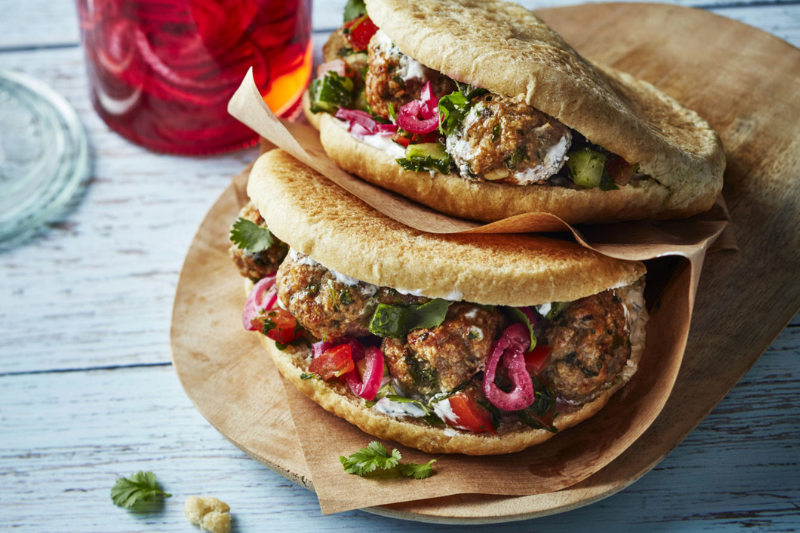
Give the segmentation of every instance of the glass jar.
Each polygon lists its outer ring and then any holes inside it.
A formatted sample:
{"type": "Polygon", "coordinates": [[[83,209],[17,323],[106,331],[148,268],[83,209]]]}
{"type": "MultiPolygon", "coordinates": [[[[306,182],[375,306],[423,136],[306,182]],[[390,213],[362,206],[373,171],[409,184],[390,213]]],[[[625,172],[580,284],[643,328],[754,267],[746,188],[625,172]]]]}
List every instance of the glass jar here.
{"type": "Polygon", "coordinates": [[[249,68],[253,67],[256,82],[270,108],[278,115],[285,115],[296,109],[311,72],[313,52],[311,38],[311,0],[78,0],[78,5],[92,101],[96,110],[110,128],[129,140],[153,150],[181,154],[208,154],[249,146],[257,141],[258,135],[227,114],[227,104],[249,68]]]}

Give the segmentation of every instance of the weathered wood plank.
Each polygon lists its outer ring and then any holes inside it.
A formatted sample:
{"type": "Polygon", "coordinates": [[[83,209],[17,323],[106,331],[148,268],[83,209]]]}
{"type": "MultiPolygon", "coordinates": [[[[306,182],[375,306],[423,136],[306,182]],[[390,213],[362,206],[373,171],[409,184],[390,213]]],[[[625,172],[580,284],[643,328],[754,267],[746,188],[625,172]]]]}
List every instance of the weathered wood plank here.
{"type": "MultiPolygon", "coordinates": [[[[121,531],[187,531],[181,508],[186,496],[196,493],[216,494],[232,506],[239,531],[288,530],[312,531],[355,530],[417,531],[420,526],[353,512],[322,519],[314,495],[283,479],[244,455],[207,424],[191,405],[169,366],[0,377],[0,523],[22,527],[27,531],[121,531]],[[107,494],[117,475],[127,475],[139,469],[154,470],[174,497],[157,514],[133,514],[113,507],[107,494]]],[[[796,503],[800,498],[800,405],[793,399],[800,373],[794,352],[774,345],[722,403],[662,464],[622,493],[587,508],[529,523],[538,530],[561,532],[595,530],[598,523],[608,530],[634,531],[644,526],[679,520],[687,529],[721,531],[730,526],[756,526],[762,531],[786,530],[800,521],[796,503]]],[[[518,524],[492,528],[496,531],[518,531],[518,524]]]]}
{"type": "MultiPolygon", "coordinates": [[[[76,4],[75,0],[27,0],[23,2],[8,0],[3,0],[0,5],[3,12],[2,29],[0,36],[0,51],[12,49],[63,46],[77,46],[80,41],[76,4]]],[[[771,14],[764,15],[770,19],[767,24],[779,27],[792,24],[797,27],[799,17],[791,0],[780,0],[768,3],[775,5],[761,6],[760,0],[678,0],[670,3],[680,5],[711,8],[711,10],[738,20],[746,20],[751,24],[780,35],[780,33],[745,18],[740,18],[740,14],[750,18],[752,9],[781,12],[783,16],[780,20],[771,14]]],[[[317,0],[313,6],[313,28],[319,32],[333,30],[341,24],[343,10],[346,0],[317,0]]],[[[534,0],[521,0],[517,2],[532,9],[547,7],[585,3],[578,0],[548,0],[541,2],[534,0]]]]}

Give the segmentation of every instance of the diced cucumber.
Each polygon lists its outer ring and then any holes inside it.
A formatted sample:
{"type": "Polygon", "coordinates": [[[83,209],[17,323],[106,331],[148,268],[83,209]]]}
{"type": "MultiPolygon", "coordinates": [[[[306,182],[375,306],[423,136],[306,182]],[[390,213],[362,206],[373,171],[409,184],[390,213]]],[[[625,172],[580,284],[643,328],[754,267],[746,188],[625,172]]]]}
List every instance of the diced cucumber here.
{"type": "Polygon", "coordinates": [[[567,165],[571,174],[571,178],[575,184],[585,188],[594,188],[600,186],[603,174],[606,159],[605,155],[589,148],[583,148],[568,154],[567,165]]]}
{"type": "Polygon", "coordinates": [[[443,160],[447,159],[448,156],[443,145],[439,143],[422,143],[418,144],[413,144],[408,146],[405,153],[406,158],[419,157],[423,158],[430,157],[434,159],[443,160]]]}
{"type": "Polygon", "coordinates": [[[311,111],[316,113],[321,111],[331,113],[335,112],[338,107],[350,107],[353,100],[353,91],[354,87],[353,82],[350,78],[343,77],[331,71],[325,74],[324,78],[315,80],[312,84],[311,89],[311,111]]]}

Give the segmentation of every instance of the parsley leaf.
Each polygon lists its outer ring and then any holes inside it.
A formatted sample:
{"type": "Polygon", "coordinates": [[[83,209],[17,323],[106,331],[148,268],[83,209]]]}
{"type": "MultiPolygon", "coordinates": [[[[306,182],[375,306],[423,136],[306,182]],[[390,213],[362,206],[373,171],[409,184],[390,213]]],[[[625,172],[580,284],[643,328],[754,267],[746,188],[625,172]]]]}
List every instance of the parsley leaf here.
{"type": "Polygon", "coordinates": [[[249,220],[240,217],[233,225],[230,234],[230,240],[240,249],[244,249],[251,253],[257,253],[265,250],[271,247],[274,241],[272,234],[266,227],[261,227],[249,220]]]}
{"type": "Polygon", "coordinates": [[[348,457],[340,456],[340,460],[346,473],[362,476],[372,472],[379,468],[383,470],[388,470],[397,467],[401,458],[400,452],[395,448],[390,455],[383,445],[376,441],[372,441],[367,448],[363,448],[348,457]]]}
{"type": "Polygon", "coordinates": [[[115,505],[125,508],[130,508],[140,501],[151,501],[158,495],[165,497],[171,497],[171,495],[160,490],[154,473],[149,471],[147,472],[139,471],[128,478],[120,477],[111,490],[111,499],[115,505]]]}
{"type": "Polygon", "coordinates": [[[433,463],[435,463],[437,459],[434,459],[425,464],[416,464],[412,463],[406,464],[399,464],[396,468],[405,476],[417,479],[424,479],[432,476],[435,472],[432,467],[433,463]]]}

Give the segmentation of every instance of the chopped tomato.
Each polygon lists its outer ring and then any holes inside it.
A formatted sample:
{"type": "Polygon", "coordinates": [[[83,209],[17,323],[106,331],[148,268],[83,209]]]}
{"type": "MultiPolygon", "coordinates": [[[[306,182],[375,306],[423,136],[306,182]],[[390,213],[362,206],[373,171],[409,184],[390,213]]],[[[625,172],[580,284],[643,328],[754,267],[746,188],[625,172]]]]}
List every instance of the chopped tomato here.
{"type": "Polygon", "coordinates": [[[346,35],[351,44],[354,51],[361,51],[366,50],[372,37],[379,29],[366,14],[349,22],[344,25],[347,30],[346,35]]]}
{"type": "Polygon", "coordinates": [[[634,165],[629,164],[621,157],[614,155],[607,158],[606,170],[617,185],[623,186],[629,183],[633,174],[634,165]]]}
{"type": "Polygon", "coordinates": [[[404,147],[408,147],[411,141],[410,137],[407,137],[402,133],[398,131],[398,132],[393,135],[392,140],[398,144],[404,147]]]}
{"type": "Polygon", "coordinates": [[[539,374],[549,361],[549,357],[553,349],[552,347],[538,345],[531,351],[524,355],[526,368],[529,374],[535,376],[539,374]]]}
{"type": "Polygon", "coordinates": [[[392,136],[392,140],[403,147],[407,147],[411,144],[429,143],[438,142],[439,136],[438,130],[424,134],[414,134],[401,130],[392,136]]]}
{"type": "Polygon", "coordinates": [[[460,427],[476,433],[488,432],[496,434],[496,431],[493,426],[490,413],[479,405],[476,400],[476,390],[472,389],[458,393],[449,398],[450,406],[457,420],[451,420],[451,422],[460,427]]]}
{"type": "Polygon", "coordinates": [[[326,350],[323,354],[313,360],[308,369],[309,371],[319,375],[323,380],[327,380],[341,376],[351,371],[355,368],[352,358],[351,347],[347,344],[342,344],[326,350]]]}
{"type": "Polygon", "coordinates": [[[273,310],[269,310],[252,321],[253,326],[264,334],[269,338],[281,344],[288,344],[301,336],[303,332],[302,329],[290,312],[282,309],[277,309],[273,310]]]}

